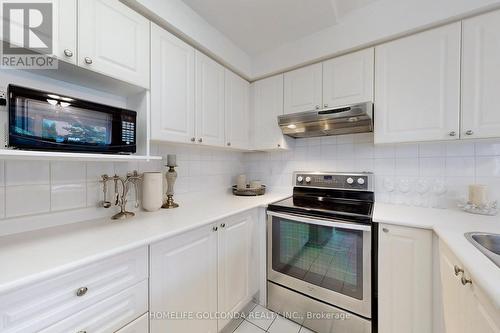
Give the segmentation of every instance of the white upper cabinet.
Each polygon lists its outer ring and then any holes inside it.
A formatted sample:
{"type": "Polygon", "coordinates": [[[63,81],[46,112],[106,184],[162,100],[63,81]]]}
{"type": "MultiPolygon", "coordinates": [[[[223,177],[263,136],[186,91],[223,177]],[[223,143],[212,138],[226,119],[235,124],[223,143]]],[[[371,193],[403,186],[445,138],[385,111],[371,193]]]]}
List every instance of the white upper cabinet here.
{"type": "Polygon", "coordinates": [[[379,332],[385,333],[418,332],[432,332],[432,231],[428,230],[381,224],[379,236],[379,280],[378,296],[379,306],[379,332]]]}
{"type": "Polygon", "coordinates": [[[375,52],[375,143],[409,142],[439,140],[453,140],[459,138],[460,108],[460,52],[461,24],[458,22],[387,43],[376,47],[375,52]]]}
{"type": "Polygon", "coordinates": [[[286,148],[286,142],[281,130],[278,125],[277,117],[283,114],[283,74],[275,76],[254,82],[251,86],[251,92],[252,98],[251,102],[252,114],[252,134],[253,148],[256,150],[268,150],[286,148]]]}
{"type": "Polygon", "coordinates": [[[58,21],[59,26],[58,29],[58,41],[57,48],[54,52],[56,57],[60,60],[74,64],[77,64],[77,0],[56,0],[59,20],[58,21]]]}
{"type": "Polygon", "coordinates": [[[226,69],[225,72],[225,136],[226,145],[234,148],[247,149],[249,148],[250,132],[250,119],[249,110],[250,98],[249,100],[250,85],[248,82],[232,72],[226,69]]]}
{"type": "Polygon", "coordinates": [[[461,139],[500,137],[500,111],[498,107],[498,95],[500,91],[500,11],[496,11],[468,19],[463,21],[462,76],[462,124],[461,139]]]}
{"type": "Polygon", "coordinates": [[[117,0],[86,0],[78,2],[78,65],[92,70],[145,88],[149,88],[149,76],[150,26],[149,20],[117,0]]]}
{"type": "Polygon", "coordinates": [[[198,142],[216,146],[223,146],[225,137],[224,131],[225,123],[225,106],[224,108],[225,80],[224,67],[200,52],[195,51],[195,77],[196,75],[195,98],[196,130],[196,135],[198,142]]]}
{"type": "Polygon", "coordinates": [[[195,89],[195,50],[190,46],[157,25],[152,24],[151,33],[151,57],[152,61],[151,80],[151,139],[158,141],[189,142],[194,141],[195,133],[195,109],[194,105],[195,99],[194,93],[195,89]]]}
{"type": "Polygon", "coordinates": [[[374,64],[374,49],[370,48],[361,51],[336,58],[323,62],[323,108],[328,108],[363,102],[373,102],[374,64]]]}
{"type": "Polygon", "coordinates": [[[298,69],[284,74],[284,114],[288,114],[306,111],[316,110],[321,108],[322,100],[322,64],[318,63],[313,65],[298,69]]]}

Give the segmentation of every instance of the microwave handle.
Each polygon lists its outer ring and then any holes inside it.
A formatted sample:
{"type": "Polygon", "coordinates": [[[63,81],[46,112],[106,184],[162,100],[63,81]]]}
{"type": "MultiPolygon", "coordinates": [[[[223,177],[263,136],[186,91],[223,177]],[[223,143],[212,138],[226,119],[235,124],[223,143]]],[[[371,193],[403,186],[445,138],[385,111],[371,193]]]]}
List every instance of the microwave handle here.
{"type": "Polygon", "coordinates": [[[350,230],[371,231],[371,225],[364,225],[346,222],[337,220],[329,219],[328,220],[319,218],[311,218],[300,216],[280,213],[269,211],[266,213],[271,216],[282,218],[294,221],[310,224],[326,226],[345,229],[350,230]]]}

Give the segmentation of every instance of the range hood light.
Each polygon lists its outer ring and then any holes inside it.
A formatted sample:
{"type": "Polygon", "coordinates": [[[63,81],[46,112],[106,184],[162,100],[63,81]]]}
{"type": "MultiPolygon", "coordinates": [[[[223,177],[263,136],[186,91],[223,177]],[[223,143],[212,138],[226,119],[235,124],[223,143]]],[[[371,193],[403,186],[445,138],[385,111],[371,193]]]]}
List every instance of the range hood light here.
{"type": "Polygon", "coordinates": [[[294,124],[291,124],[287,126],[289,129],[295,129],[298,127],[294,124]]]}
{"type": "Polygon", "coordinates": [[[358,121],[360,119],[357,117],[350,117],[349,119],[348,117],[348,122],[353,123],[358,121]]]}

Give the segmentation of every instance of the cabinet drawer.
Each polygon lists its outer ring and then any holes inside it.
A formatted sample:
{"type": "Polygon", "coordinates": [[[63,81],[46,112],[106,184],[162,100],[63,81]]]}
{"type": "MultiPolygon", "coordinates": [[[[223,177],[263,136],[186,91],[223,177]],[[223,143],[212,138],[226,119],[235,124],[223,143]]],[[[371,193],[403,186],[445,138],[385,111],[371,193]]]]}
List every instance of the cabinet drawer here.
{"type": "MultiPolygon", "coordinates": [[[[147,312],[148,302],[148,281],[144,280],[138,284],[71,316],[39,332],[42,333],[52,333],[85,332],[100,333],[115,332],[140,316],[147,312]]],[[[123,332],[145,332],[143,331],[135,330],[125,331],[123,332]]]]}
{"type": "Polygon", "coordinates": [[[115,333],[148,333],[149,331],[149,313],[146,313],[140,317],[118,331],[115,333]]]}
{"type": "Polygon", "coordinates": [[[112,296],[146,279],[148,275],[147,246],[89,264],[46,280],[0,296],[0,331],[4,333],[17,332],[29,332],[38,331],[112,296]],[[79,288],[87,288],[86,292],[79,296],[77,295],[79,288]]]}

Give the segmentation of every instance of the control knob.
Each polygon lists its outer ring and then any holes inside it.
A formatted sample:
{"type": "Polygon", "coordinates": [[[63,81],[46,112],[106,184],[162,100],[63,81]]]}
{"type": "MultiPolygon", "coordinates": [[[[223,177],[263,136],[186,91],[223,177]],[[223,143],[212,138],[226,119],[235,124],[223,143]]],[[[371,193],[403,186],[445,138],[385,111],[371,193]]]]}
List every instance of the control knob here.
{"type": "Polygon", "coordinates": [[[311,177],[306,177],[305,179],[306,183],[310,183],[311,181],[311,177]]]}
{"type": "Polygon", "coordinates": [[[297,178],[297,182],[302,183],[303,181],[303,177],[302,176],[298,176],[297,178]]]}
{"type": "Polygon", "coordinates": [[[350,177],[348,178],[347,178],[346,182],[350,185],[352,185],[354,183],[354,179],[350,177]]]}
{"type": "Polygon", "coordinates": [[[365,182],[364,178],[358,178],[357,181],[358,184],[361,185],[365,184],[365,182]]]}

